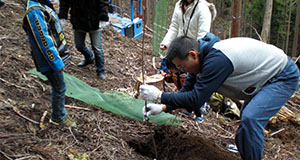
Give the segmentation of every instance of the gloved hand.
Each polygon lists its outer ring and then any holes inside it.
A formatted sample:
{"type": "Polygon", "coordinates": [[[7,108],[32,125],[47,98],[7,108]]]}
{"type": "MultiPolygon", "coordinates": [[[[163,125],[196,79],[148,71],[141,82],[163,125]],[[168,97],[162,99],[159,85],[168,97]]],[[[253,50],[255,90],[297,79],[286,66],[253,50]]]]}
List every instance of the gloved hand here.
{"type": "Polygon", "coordinates": [[[148,112],[147,110],[146,112],[146,108],[144,105],[143,109],[143,113],[144,115],[146,114],[147,116],[151,115],[155,115],[161,113],[163,110],[163,106],[165,105],[161,104],[148,104],[147,107],[148,112]]]}
{"type": "Polygon", "coordinates": [[[143,100],[156,102],[160,103],[161,95],[162,92],[156,87],[152,85],[141,85],[140,88],[140,95],[143,100]]]}
{"type": "Polygon", "coordinates": [[[200,107],[200,113],[203,115],[209,114],[208,113],[210,110],[210,106],[206,101],[203,106],[200,107]]]}
{"type": "Polygon", "coordinates": [[[59,21],[62,27],[66,26],[67,22],[66,19],[59,19],[59,21]]]}
{"type": "Polygon", "coordinates": [[[105,28],[109,23],[109,22],[104,21],[100,21],[99,23],[99,27],[101,30],[105,28]]]}
{"type": "Polygon", "coordinates": [[[166,50],[167,48],[167,46],[163,44],[160,44],[160,49],[162,50],[166,50]]]}

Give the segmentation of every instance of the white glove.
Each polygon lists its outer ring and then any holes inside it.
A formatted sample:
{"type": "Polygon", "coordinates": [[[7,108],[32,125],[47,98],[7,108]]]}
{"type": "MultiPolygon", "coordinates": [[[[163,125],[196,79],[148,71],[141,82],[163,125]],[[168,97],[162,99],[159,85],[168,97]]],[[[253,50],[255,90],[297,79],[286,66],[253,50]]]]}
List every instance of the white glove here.
{"type": "Polygon", "coordinates": [[[100,21],[99,23],[99,27],[101,30],[105,28],[109,23],[109,22],[104,21],[100,21]]]}
{"type": "Polygon", "coordinates": [[[160,49],[162,50],[166,50],[167,48],[167,46],[163,44],[160,44],[160,49]]]}
{"type": "Polygon", "coordinates": [[[67,22],[66,19],[59,19],[59,21],[62,27],[66,26],[67,22]]]}
{"type": "Polygon", "coordinates": [[[161,104],[148,104],[147,107],[148,112],[147,110],[146,112],[146,108],[144,105],[143,109],[143,113],[144,115],[146,114],[147,116],[151,115],[155,115],[161,113],[163,109],[163,106],[165,105],[161,104]]]}
{"type": "Polygon", "coordinates": [[[141,85],[140,88],[140,95],[142,99],[147,101],[151,101],[155,102],[160,103],[161,99],[161,94],[162,92],[156,87],[152,85],[141,85]]]}
{"type": "Polygon", "coordinates": [[[200,111],[202,115],[204,115],[208,114],[208,113],[210,110],[210,105],[209,104],[205,102],[203,106],[200,107],[200,111]]]}

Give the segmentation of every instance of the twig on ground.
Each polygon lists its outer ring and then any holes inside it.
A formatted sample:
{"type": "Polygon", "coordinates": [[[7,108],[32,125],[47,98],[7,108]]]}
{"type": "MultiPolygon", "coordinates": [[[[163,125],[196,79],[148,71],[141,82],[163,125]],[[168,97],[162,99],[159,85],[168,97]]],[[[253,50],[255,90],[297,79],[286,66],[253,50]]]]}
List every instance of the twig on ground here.
{"type": "Polygon", "coordinates": [[[13,107],[13,111],[15,111],[18,115],[27,120],[35,124],[39,124],[39,122],[37,122],[21,114],[18,108],[17,107],[13,107]]]}
{"type": "Polygon", "coordinates": [[[40,127],[41,129],[44,128],[44,123],[43,125],[44,121],[44,120],[48,112],[46,111],[45,111],[42,116],[40,122],[40,127]]]}
{"type": "Polygon", "coordinates": [[[29,135],[33,135],[31,133],[21,134],[1,134],[0,132],[0,139],[3,138],[17,137],[23,137],[29,135]]]}
{"type": "Polygon", "coordinates": [[[65,105],[65,108],[69,108],[82,110],[91,111],[89,108],[78,107],[76,106],[65,105]]]}
{"type": "Polygon", "coordinates": [[[71,127],[68,128],[73,138],[74,138],[77,144],[79,142],[76,138],[71,129],[71,127]]]}
{"type": "Polygon", "coordinates": [[[89,153],[89,155],[90,155],[96,151],[100,148],[103,147],[103,144],[102,144],[98,146],[89,153]]]}
{"type": "Polygon", "coordinates": [[[24,157],[15,159],[16,160],[24,160],[34,158],[42,158],[39,156],[28,156],[24,157]]]}
{"type": "Polygon", "coordinates": [[[6,153],[5,153],[0,150],[0,152],[3,156],[9,160],[14,160],[12,158],[8,157],[6,153]]]}
{"type": "Polygon", "coordinates": [[[34,79],[33,80],[42,87],[42,91],[44,92],[46,90],[44,86],[44,85],[41,84],[38,80],[34,79]]]}
{"type": "Polygon", "coordinates": [[[283,128],[279,130],[270,134],[270,138],[271,137],[285,130],[285,128],[283,128]]]}
{"type": "Polygon", "coordinates": [[[22,87],[15,84],[7,81],[1,78],[0,79],[1,81],[5,83],[9,83],[7,84],[12,85],[18,88],[25,90],[27,90],[27,88],[22,87]]]}

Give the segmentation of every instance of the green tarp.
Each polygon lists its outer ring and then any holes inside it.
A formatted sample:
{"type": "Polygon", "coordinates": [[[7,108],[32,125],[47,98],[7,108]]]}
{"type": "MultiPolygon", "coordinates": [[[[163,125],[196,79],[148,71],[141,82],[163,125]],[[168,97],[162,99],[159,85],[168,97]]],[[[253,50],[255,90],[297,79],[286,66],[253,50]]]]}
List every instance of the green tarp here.
{"type": "MultiPolygon", "coordinates": [[[[142,109],[144,105],[144,101],[132,97],[126,93],[122,92],[114,91],[108,91],[102,92],[97,88],[92,87],[87,84],[79,79],[64,72],[64,77],[67,89],[66,92],[66,96],[74,98],[84,102],[88,104],[95,105],[99,107],[112,112],[116,114],[128,117],[134,119],[142,121],[143,119],[142,109]]],[[[151,122],[157,124],[177,125],[181,125],[179,118],[167,113],[161,113],[161,114],[149,117],[151,122]]],[[[34,69],[28,72],[37,75],[43,79],[43,80],[47,80],[47,78],[38,72],[34,69]]]]}

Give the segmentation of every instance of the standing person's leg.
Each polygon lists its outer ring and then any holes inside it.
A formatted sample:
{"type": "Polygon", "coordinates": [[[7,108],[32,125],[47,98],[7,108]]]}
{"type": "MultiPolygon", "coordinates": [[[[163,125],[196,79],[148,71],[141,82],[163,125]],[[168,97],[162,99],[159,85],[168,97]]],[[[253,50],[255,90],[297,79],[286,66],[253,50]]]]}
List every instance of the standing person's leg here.
{"type": "Polygon", "coordinates": [[[97,75],[100,79],[105,80],[106,78],[105,73],[104,56],[104,52],[102,46],[102,35],[101,30],[95,30],[97,31],[92,31],[88,34],[90,34],[91,44],[92,42],[92,48],[94,52],[95,56],[96,68],[97,75]]]}
{"type": "Polygon", "coordinates": [[[69,127],[75,127],[76,125],[76,123],[69,117],[67,112],[64,106],[65,106],[65,96],[66,86],[64,80],[63,73],[61,73],[55,72],[57,73],[49,72],[44,73],[44,74],[48,79],[51,85],[52,89],[51,102],[52,100],[52,107],[51,120],[59,123],[69,127]]]}
{"type": "Polygon", "coordinates": [[[268,123],[269,119],[275,115],[280,109],[289,99],[292,95],[296,89],[298,84],[299,73],[298,69],[295,64],[291,60],[289,62],[283,71],[278,75],[269,81],[257,94],[243,109],[241,113],[241,121],[236,137],[236,143],[239,151],[243,159],[252,160],[257,160],[262,159],[263,150],[264,142],[264,129],[268,123]]]}
{"type": "Polygon", "coordinates": [[[82,53],[84,56],[84,60],[79,63],[78,66],[79,67],[83,67],[89,64],[92,64],[94,60],[94,57],[91,51],[87,46],[85,42],[86,36],[86,32],[75,30],[74,33],[74,37],[75,45],[78,51],[82,53]]]}

